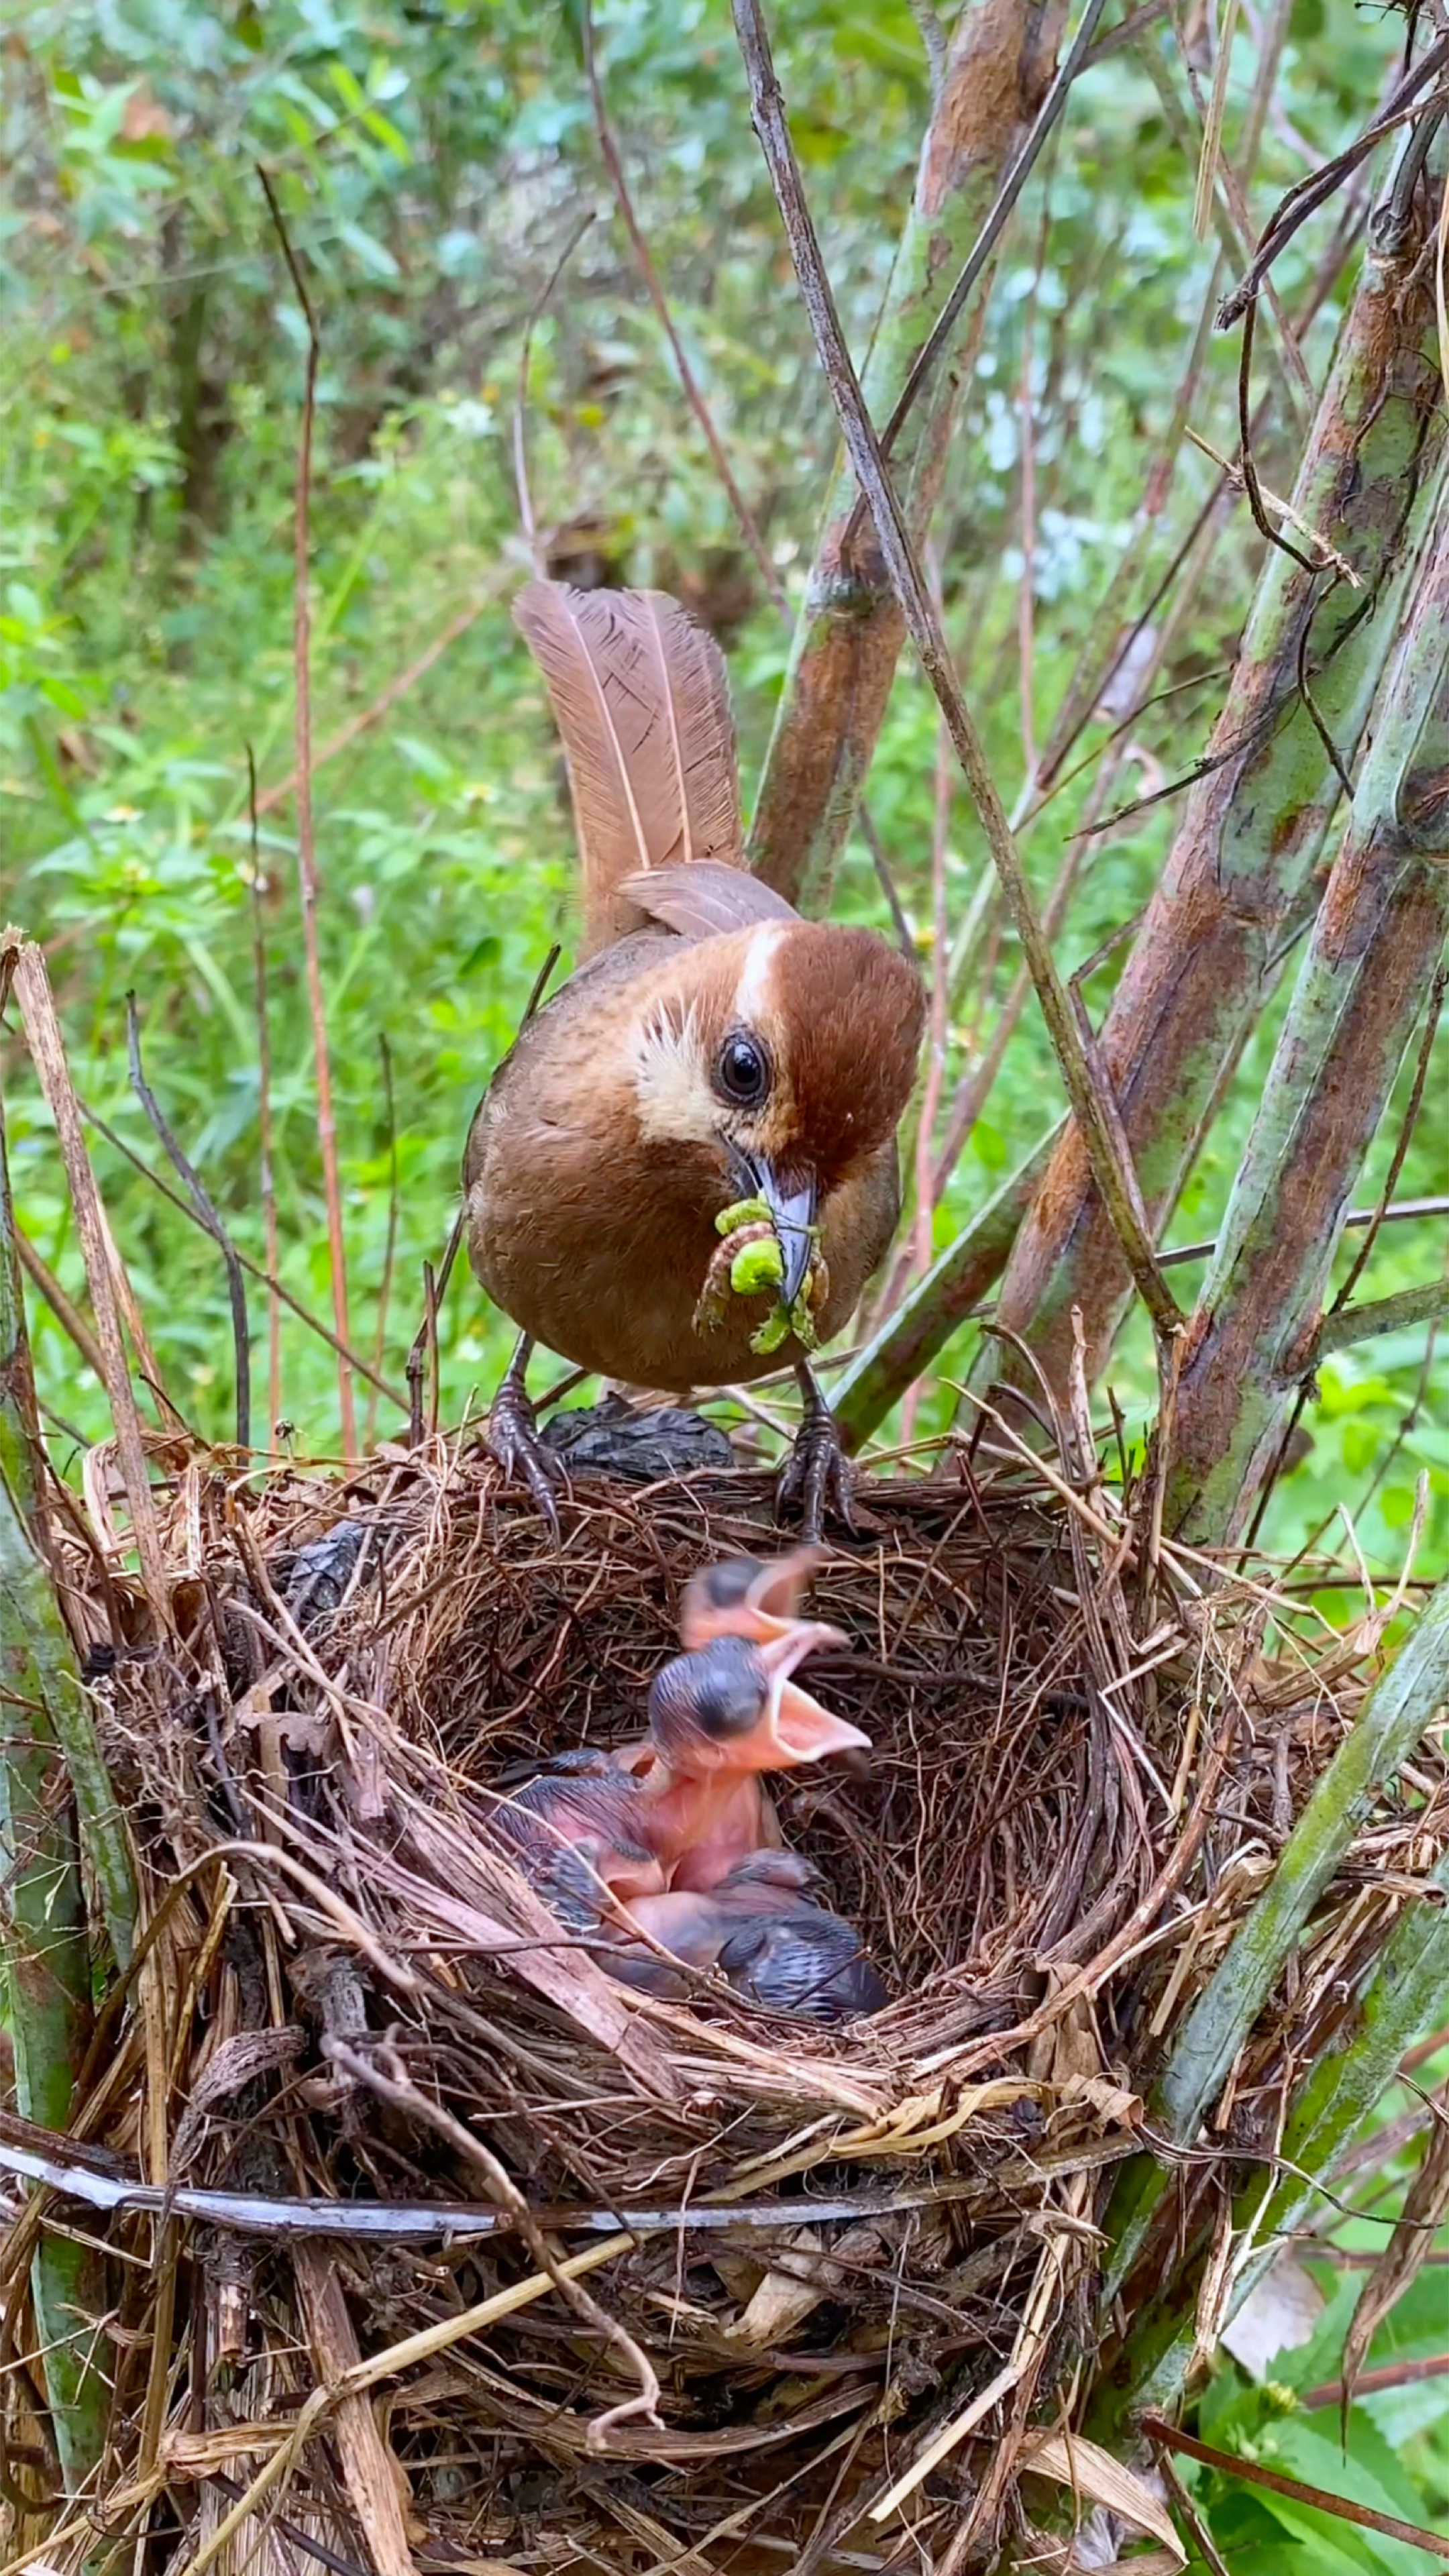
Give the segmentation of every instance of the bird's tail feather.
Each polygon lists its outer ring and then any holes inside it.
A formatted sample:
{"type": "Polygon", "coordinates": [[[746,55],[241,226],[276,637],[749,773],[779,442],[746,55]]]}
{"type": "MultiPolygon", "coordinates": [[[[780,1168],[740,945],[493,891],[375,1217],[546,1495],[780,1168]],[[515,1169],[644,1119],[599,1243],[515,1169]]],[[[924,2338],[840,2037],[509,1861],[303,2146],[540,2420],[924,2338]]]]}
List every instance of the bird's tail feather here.
{"type": "Polygon", "coordinates": [[[621,889],[624,880],[640,873],[706,861],[744,866],[736,751],[725,666],[716,644],[668,594],[651,591],[577,591],[562,583],[532,582],[516,598],[513,614],[543,674],[564,747],[579,843],[586,951],[598,949],[639,925],[646,911],[621,889]]]}

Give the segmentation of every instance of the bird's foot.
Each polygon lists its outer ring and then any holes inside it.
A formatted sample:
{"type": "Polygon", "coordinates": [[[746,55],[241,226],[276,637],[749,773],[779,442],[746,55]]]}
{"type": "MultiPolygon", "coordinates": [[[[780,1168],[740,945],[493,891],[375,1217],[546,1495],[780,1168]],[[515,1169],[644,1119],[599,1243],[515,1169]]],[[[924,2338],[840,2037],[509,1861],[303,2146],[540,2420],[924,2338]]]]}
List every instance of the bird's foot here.
{"type": "Polygon", "coordinates": [[[534,1409],[520,1377],[511,1367],[498,1388],[487,1424],[487,1445],[509,1483],[525,1485],[556,1541],[561,1537],[555,1490],[563,1472],[558,1456],[541,1442],[534,1409]]]}
{"type": "Polygon", "coordinates": [[[821,1538],[826,1509],[854,1536],[856,1528],[852,1506],[854,1475],[834,1418],[808,1378],[806,1408],[799,1432],[776,1487],[776,1508],[778,1516],[799,1513],[804,1541],[812,1544],[821,1538]]]}

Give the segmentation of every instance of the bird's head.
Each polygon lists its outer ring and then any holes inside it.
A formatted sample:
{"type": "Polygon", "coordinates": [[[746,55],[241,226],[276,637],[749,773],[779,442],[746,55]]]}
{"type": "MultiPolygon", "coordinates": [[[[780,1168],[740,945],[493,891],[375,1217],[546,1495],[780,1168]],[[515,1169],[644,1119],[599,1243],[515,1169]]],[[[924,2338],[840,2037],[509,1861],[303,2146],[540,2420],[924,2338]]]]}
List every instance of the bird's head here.
{"type": "Polygon", "coordinates": [[[761,1646],[736,1636],[724,1636],[696,1652],[675,1658],[656,1675],[649,1695],[650,1735],[666,1769],[677,1772],[768,1772],[813,1763],[833,1754],[869,1747],[869,1738],[852,1724],[833,1715],[791,1679],[796,1667],[815,1647],[836,1641],[836,1631],[799,1621],[788,1636],[761,1646]]]}
{"type": "MultiPolygon", "coordinates": [[[[798,1619],[805,1590],[820,1561],[821,1550],[806,1546],[767,1564],[751,1558],[733,1558],[699,1569],[687,1582],[680,1606],[680,1633],[685,1647],[692,1650],[705,1646],[719,1636],[736,1635],[762,1645],[789,1634],[798,1619]]],[[[847,1642],[837,1634],[836,1643],[847,1642]]]]}
{"type": "Polygon", "coordinates": [[[911,1093],[924,1018],[924,995],[915,969],[873,931],[802,921],[788,913],[681,946],[638,1001],[628,1039],[637,1126],[646,1140],[705,1158],[720,1206],[758,1196],[770,1209],[784,1257],[783,1300],[790,1306],[810,1269],[815,1218],[835,1187],[890,1143],[911,1093]]]}

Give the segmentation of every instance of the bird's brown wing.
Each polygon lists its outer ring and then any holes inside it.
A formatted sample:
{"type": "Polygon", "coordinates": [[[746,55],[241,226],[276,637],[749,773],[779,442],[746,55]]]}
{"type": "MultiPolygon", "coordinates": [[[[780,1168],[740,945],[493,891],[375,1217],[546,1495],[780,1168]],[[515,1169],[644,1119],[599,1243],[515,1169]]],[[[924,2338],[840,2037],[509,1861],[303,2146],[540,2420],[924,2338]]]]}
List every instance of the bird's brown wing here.
{"type": "Polygon", "coordinates": [[[698,939],[750,928],[768,921],[797,921],[799,916],[785,898],[742,866],[699,860],[687,866],[653,869],[628,876],[620,882],[619,895],[637,905],[639,910],[684,938],[698,939]]]}
{"type": "Polygon", "coordinates": [[[668,594],[646,591],[577,591],[561,583],[533,582],[514,601],[514,615],[543,673],[564,747],[579,843],[587,950],[598,949],[638,925],[642,913],[620,890],[623,879],[641,872],[708,861],[744,867],[734,732],[724,663],[715,643],[668,594]]]}

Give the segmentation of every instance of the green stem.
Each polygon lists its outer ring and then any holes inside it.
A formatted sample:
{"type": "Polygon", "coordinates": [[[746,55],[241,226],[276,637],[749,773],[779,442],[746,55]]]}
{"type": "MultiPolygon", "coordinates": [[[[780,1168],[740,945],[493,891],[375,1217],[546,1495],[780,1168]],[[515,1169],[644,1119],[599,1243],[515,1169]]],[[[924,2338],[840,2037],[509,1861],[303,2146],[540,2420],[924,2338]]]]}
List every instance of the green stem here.
{"type": "MultiPolygon", "coordinates": [[[[34,1402],[0,1111],[0,1882],[3,1886],[3,1991],[15,2057],[17,2107],[21,2116],[51,2131],[65,2131],[71,2116],[73,2090],[90,2023],[90,1965],[86,1915],[73,1808],[65,1794],[55,1714],[80,1686],[45,1558],[39,1500],[34,1402]]],[[[92,2477],[105,2452],[110,2395],[105,2365],[109,2352],[97,2321],[105,2306],[103,2275],[94,2251],[67,2236],[45,2233],[33,2259],[31,2282],[35,2324],[56,2448],[67,2492],[75,2496],[92,2477]]]]}
{"type": "Polygon", "coordinates": [[[1325,1317],[1314,1343],[1311,1366],[1315,1367],[1337,1351],[1363,1340],[1441,1318],[1449,1309],[1449,1278],[1441,1278],[1378,1300],[1360,1302],[1325,1317]]]}
{"type": "MultiPolygon", "coordinates": [[[[846,545],[856,482],[847,466],[840,466],[831,485],[749,834],[751,866],[791,900],[823,912],[880,732],[906,630],[885,561],[867,526],[846,545]]],[[[916,185],[862,386],[873,418],[886,420],[930,331],[946,288],[971,249],[1023,130],[1050,83],[1059,17],[1016,0],[969,0],[953,32],[920,158],[916,185]]],[[[892,478],[915,543],[923,543],[942,487],[950,442],[982,327],[988,270],[891,449],[892,478]]]]}
{"type": "MultiPolygon", "coordinates": [[[[1299,689],[1299,655],[1305,656],[1315,701],[1342,760],[1354,763],[1401,620],[1415,562],[1413,527],[1430,523],[1442,488],[1445,442],[1430,300],[1409,284],[1418,244],[1401,255],[1367,256],[1292,495],[1295,508],[1352,564],[1364,587],[1328,586],[1273,547],[1266,558],[1228,699],[1102,1028],[1099,1054],[1111,1080],[1151,1225],[1158,1231],[1170,1214],[1250,1031],[1258,1024],[1285,934],[1319,865],[1341,788],[1299,689]]],[[[1081,1310],[1091,1375],[1101,1372],[1130,1301],[1131,1280],[1079,1131],[1069,1127],[1023,1225],[1001,1287],[999,1322],[1027,1338],[1055,1385],[1066,1386],[1073,1350],[1072,1307],[1081,1310]]],[[[993,1375],[1011,1367],[993,1352],[993,1375]]]]}
{"type": "Polygon", "coordinates": [[[1020,1222],[1061,1131],[1055,1128],[941,1253],[931,1267],[842,1374],[830,1407],[847,1449],[854,1452],[873,1434],[912,1382],[930,1366],[992,1288],[1005,1265],[1020,1222]]]}
{"type": "Polygon", "coordinates": [[[1449,769],[1449,532],[1440,529],[1373,710],[1370,740],[1345,836],[1323,897],[1190,1330],[1179,1383],[1173,1464],[1164,1512],[1167,1526],[1208,1547],[1232,1541],[1250,1513],[1278,1444],[1292,1385],[1311,1371],[1332,1263],[1351,1195],[1429,994],[1449,927],[1449,867],[1444,863],[1443,780],[1449,769]]]}
{"type": "MultiPolygon", "coordinates": [[[[1367,1817],[1374,1794],[1408,1757],[1449,1690],[1449,1585],[1441,1581],[1398,1657],[1368,1694],[1352,1730],[1322,1776],[1280,1856],[1275,1873],[1182,2025],[1149,2105],[1149,2125],[1179,2149],[1189,2148],[1268,1996],[1297,1947],[1310,1914],[1367,1817]]],[[[1143,2247],[1150,2223],[1169,2186],[1169,2168],[1147,2156],[1126,2166],[1105,2221],[1111,2246],[1103,2292],[1104,2305],[1115,2297],[1143,2247]]],[[[1391,1942],[1379,1973],[1390,1976],[1391,1942]]]]}

